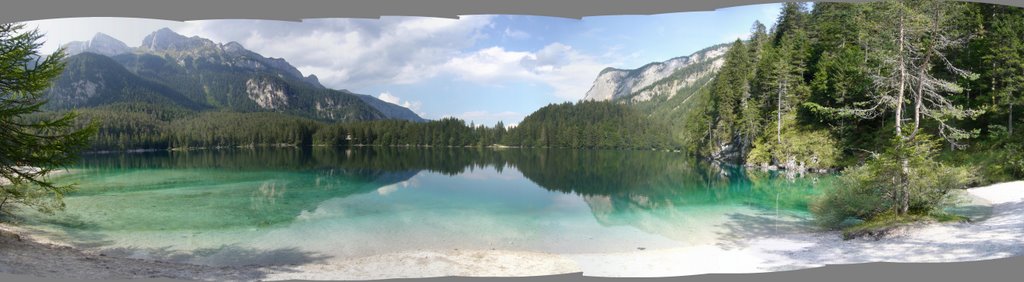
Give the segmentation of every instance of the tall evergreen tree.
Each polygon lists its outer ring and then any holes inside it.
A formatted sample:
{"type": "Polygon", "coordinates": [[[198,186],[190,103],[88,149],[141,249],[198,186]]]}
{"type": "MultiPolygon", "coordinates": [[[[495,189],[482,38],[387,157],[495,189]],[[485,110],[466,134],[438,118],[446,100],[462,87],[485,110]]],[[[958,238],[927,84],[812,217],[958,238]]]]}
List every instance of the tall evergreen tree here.
{"type": "Polygon", "coordinates": [[[991,81],[991,90],[995,99],[1003,106],[1002,110],[1006,115],[1006,120],[1009,136],[1013,136],[1014,126],[1014,107],[1021,103],[1024,96],[1024,10],[1010,7],[999,7],[993,12],[990,22],[990,29],[986,37],[987,51],[983,58],[985,65],[990,67],[986,75],[991,81]]]}
{"type": "Polygon", "coordinates": [[[47,211],[63,208],[62,195],[71,189],[70,185],[57,186],[45,178],[49,172],[77,161],[77,152],[86,146],[90,137],[95,133],[95,126],[74,130],[76,116],[73,112],[53,119],[28,120],[28,115],[39,111],[46,102],[43,98],[44,92],[63,69],[64,50],[60,49],[44,58],[39,52],[42,34],[35,30],[23,31],[24,24],[0,24],[0,182],[0,209],[10,203],[26,204],[47,211]]]}
{"type": "Polygon", "coordinates": [[[711,88],[711,114],[715,119],[713,127],[714,132],[711,142],[716,149],[725,146],[739,146],[742,153],[743,149],[744,139],[741,131],[743,107],[749,97],[750,62],[749,58],[750,54],[744,43],[740,40],[736,40],[725,55],[725,61],[711,88]]]}

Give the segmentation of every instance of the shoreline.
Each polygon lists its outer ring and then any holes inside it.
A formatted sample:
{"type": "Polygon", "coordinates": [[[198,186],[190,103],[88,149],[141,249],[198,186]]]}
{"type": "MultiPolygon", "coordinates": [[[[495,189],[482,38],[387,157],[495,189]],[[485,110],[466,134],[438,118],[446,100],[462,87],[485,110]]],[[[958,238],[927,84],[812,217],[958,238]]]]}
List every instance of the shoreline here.
{"type": "MultiPolygon", "coordinates": [[[[40,178],[53,177],[74,172],[74,169],[64,168],[58,168],[60,169],[55,169],[46,174],[41,176],[40,178]]],[[[11,180],[4,178],[0,177],[0,185],[9,185],[11,182],[11,180]]],[[[39,168],[33,167],[24,167],[25,169],[34,170],[39,170],[39,168]]]]}
{"type": "Polygon", "coordinates": [[[372,279],[458,276],[539,276],[582,272],[583,276],[624,277],[656,277],[722,273],[755,273],[813,268],[831,264],[846,264],[876,262],[951,262],[987,260],[1024,255],[1024,180],[967,189],[967,193],[991,204],[992,212],[983,219],[970,223],[939,223],[916,226],[899,235],[878,240],[860,239],[843,241],[838,231],[796,233],[792,234],[759,236],[755,231],[760,226],[736,225],[738,232],[750,232],[712,245],[702,245],[677,248],[608,253],[560,254],[499,250],[419,250],[388,253],[356,258],[332,259],[299,265],[219,267],[106,256],[75,248],[61,242],[48,241],[19,227],[0,222],[0,247],[10,250],[0,253],[0,272],[55,278],[120,279],[160,277],[195,280],[280,280],[303,279],[325,280],[372,279]]]}

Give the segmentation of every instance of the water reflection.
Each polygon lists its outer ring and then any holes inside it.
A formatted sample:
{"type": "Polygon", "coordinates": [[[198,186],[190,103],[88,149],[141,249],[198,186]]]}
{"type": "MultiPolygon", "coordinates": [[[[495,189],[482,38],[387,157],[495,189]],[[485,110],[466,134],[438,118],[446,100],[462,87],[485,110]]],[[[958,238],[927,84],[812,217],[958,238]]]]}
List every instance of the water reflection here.
{"type": "Polygon", "coordinates": [[[384,197],[411,184],[409,180],[422,171],[479,180],[479,185],[490,185],[488,181],[512,180],[524,177],[541,188],[582,197],[600,223],[607,225],[669,225],[673,222],[692,220],[693,214],[685,209],[729,205],[742,205],[760,209],[805,210],[808,197],[814,192],[820,177],[783,178],[768,172],[746,172],[739,168],[699,162],[683,154],[662,152],[542,149],[533,150],[523,149],[500,150],[457,148],[398,148],[359,147],[347,148],[209,150],[186,152],[153,152],[137,154],[106,154],[88,155],[78,166],[84,172],[69,176],[64,180],[83,183],[81,189],[70,196],[69,201],[75,203],[76,197],[97,196],[79,204],[123,206],[116,212],[128,214],[113,220],[97,217],[99,224],[121,229],[154,230],[173,226],[197,229],[226,228],[238,226],[271,226],[291,221],[304,212],[311,212],[324,200],[374,192],[384,197]],[[646,217],[650,223],[637,223],[646,217]]]}

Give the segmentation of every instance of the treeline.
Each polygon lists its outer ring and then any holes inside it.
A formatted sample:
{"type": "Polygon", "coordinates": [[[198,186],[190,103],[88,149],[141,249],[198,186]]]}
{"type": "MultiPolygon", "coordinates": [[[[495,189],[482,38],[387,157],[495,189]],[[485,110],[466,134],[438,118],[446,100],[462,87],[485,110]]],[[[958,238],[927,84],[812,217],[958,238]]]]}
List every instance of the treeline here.
{"type": "Polygon", "coordinates": [[[614,102],[582,101],[577,103],[565,103],[548,105],[527,116],[515,129],[508,134],[504,143],[512,145],[528,147],[587,148],[640,149],[677,149],[678,145],[670,139],[671,128],[657,120],[644,114],[634,107],[614,102]]]}
{"type": "Polygon", "coordinates": [[[775,25],[769,31],[763,24],[755,22],[750,39],[733,43],[715,80],[699,94],[698,107],[688,115],[683,135],[698,137],[683,141],[683,146],[702,156],[756,165],[823,167],[848,167],[895,146],[897,142],[928,139],[943,140],[943,155],[969,156],[973,153],[995,151],[1011,153],[985,154],[1006,169],[1001,173],[1024,178],[1024,166],[1019,153],[1024,134],[1013,128],[1019,119],[1024,75],[1024,9],[1008,6],[961,2],[920,0],[865,3],[815,3],[812,10],[807,4],[786,3],[775,25]]]}
{"type": "MultiPolygon", "coordinates": [[[[266,112],[240,113],[234,112],[196,112],[171,106],[136,103],[131,103],[76,110],[79,115],[78,124],[83,127],[90,123],[98,123],[98,133],[91,139],[90,151],[106,151],[232,147],[271,146],[312,146],[312,135],[321,125],[315,121],[283,114],[266,112]]],[[[59,112],[45,112],[35,117],[43,117],[62,114],[59,112]]]]}
{"type": "MultiPolygon", "coordinates": [[[[669,149],[675,148],[668,138],[668,128],[662,126],[628,106],[609,102],[582,102],[549,105],[528,116],[518,127],[506,128],[501,121],[494,126],[475,125],[456,118],[447,118],[426,122],[416,122],[401,120],[385,120],[333,123],[273,112],[252,112],[248,113],[215,111],[198,112],[171,106],[136,103],[117,104],[78,110],[80,127],[92,122],[99,123],[99,131],[92,141],[90,150],[103,151],[278,146],[420,146],[465,147],[506,146],[562,148],[669,149]]],[[[60,112],[48,112],[38,116],[56,115],[60,112]]]]}
{"type": "Polygon", "coordinates": [[[327,125],[317,132],[314,137],[317,144],[337,146],[354,145],[405,146],[451,146],[455,147],[474,146],[488,146],[499,143],[506,133],[504,125],[500,122],[493,127],[477,126],[473,124],[468,125],[462,120],[450,117],[434,121],[420,123],[402,120],[385,120],[343,123],[327,125]]]}

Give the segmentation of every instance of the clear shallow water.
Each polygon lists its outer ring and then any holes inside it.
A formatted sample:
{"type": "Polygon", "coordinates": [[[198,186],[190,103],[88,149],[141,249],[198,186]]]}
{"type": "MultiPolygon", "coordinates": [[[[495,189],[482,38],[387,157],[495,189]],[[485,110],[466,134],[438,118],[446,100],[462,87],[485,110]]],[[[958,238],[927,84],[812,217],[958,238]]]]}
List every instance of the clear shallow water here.
{"type": "Polygon", "coordinates": [[[78,183],[79,190],[66,197],[67,210],[52,216],[26,212],[20,215],[28,225],[49,236],[109,254],[214,265],[287,264],[414,250],[491,249],[564,253],[613,252],[727,243],[737,238],[794,231],[792,221],[807,217],[806,202],[824,185],[830,184],[831,176],[790,179],[759,172],[753,173],[701,163],[679,153],[632,151],[446,149],[402,148],[303,149],[226,150],[87,155],[72,174],[58,177],[60,183],[78,183]]]}

